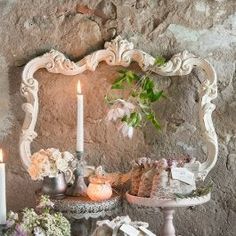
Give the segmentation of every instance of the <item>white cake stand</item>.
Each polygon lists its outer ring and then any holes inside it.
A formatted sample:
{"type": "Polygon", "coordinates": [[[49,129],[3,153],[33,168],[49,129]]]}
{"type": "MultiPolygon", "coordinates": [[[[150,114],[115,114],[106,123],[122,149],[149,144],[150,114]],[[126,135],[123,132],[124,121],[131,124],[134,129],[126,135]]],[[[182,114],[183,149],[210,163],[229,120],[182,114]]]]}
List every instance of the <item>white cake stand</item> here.
{"type": "Polygon", "coordinates": [[[188,198],[172,200],[166,199],[161,199],[149,198],[139,197],[132,195],[130,195],[127,191],[126,196],[126,198],[129,203],[132,204],[152,210],[156,208],[160,208],[162,210],[164,218],[164,222],[162,230],[161,236],[175,236],[175,228],[173,224],[173,215],[175,211],[175,208],[180,207],[186,207],[199,205],[203,204],[207,202],[211,199],[211,192],[206,195],[200,197],[188,198]]]}

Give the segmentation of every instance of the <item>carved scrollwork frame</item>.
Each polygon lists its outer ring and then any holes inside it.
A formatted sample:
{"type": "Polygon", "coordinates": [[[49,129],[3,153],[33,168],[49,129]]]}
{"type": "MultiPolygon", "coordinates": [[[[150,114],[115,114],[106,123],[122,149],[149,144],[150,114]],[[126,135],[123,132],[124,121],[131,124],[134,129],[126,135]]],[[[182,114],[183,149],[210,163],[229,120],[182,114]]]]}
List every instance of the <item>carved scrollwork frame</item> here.
{"type": "MultiPolygon", "coordinates": [[[[119,36],[110,42],[105,42],[105,48],[97,51],[85,57],[77,63],[72,62],[61,53],[57,51],[53,50],[45,54],[30,61],[25,67],[22,76],[21,93],[28,101],[21,106],[25,112],[25,117],[20,138],[20,155],[25,169],[29,166],[31,159],[31,143],[37,135],[35,131],[35,126],[37,121],[39,105],[38,98],[38,82],[34,77],[34,73],[41,68],[45,68],[48,72],[55,73],[60,73],[66,75],[74,75],[79,74],[87,70],[94,71],[100,62],[104,61],[110,66],[119,65],[126,67],[132,62],[137,62],[143,71],[153,66],[155,59],[150,55],[140,50],[134,49],[133,43],[126,41],[119,36]]],[[[194,67],[200,67],[206,74],[206,78],[201,84],[199,108],[199,117],[201,127],[207,147],[207,158],[205,162],[199,165],[197,172],[197,177],[204,179],[216,163],[218,154],[218,144],[217,137],[212,120],[212,113],[216,106],[210,102],[217,97],[217,78],[215,70],[209,62],[186,51],[183,52],[175,55],[163,66],[155,68],[155,73],[164,76],[180,76],[190,74],[194,67]]]]}

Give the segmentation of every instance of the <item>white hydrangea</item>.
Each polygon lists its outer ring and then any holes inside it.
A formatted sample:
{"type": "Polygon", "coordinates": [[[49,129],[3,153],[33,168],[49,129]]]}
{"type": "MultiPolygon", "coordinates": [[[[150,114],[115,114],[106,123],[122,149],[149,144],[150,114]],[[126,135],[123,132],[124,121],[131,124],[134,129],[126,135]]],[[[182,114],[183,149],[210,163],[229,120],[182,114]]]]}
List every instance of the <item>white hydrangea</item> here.
{"type": "Polygon", "coordinates": [[[58,158],[62,158],[62,155],[60,151],[58,150],[60,149],[51,148],[49,149],[48,149],[51,153],[51,158],[55,160],[60,159],[58,158]]]}
{"type": "Polygon", "coordinates": [[[40,201],[38,205],[37,204],[37,208],[52,208],[54,207],[54,203],[50,200],[49,196],[45,195],[42,195],[40,199],[40,201]]]}
{"type": "Polygon", "coordinates": [[[58,158],[57,160],[56,158],[56,165],[58,170],[62,172],[66,172],[68,169],[69,165],[67,160],[62,158],[58,158]]]}
{"type": "Polygon", "coordinates": [[[64,173],[72,169],[73,169],[72,164],[73,163],[75,159],[73,155],[67,151],[62,153],[57,149],[53,148],[52,148],[44,150],[42,149],[38,152],[33,154],[31,158],[31,163],[28,169],[28,171],[30,175],[33,180],[42,180],[43,178],[48,176],[48,177],[52,178],[57,176],[60,172],[64,172],[64,173]]]}
{"type": "Polygon", "coordinates": [[[34,236],[46,236],[46,234],[44,230],[40,227],[35,227],[34,230],[34,236]]]}
{"type": "Polygon", "coordinates": [[[69,153],[71,152],[66,151],[64,152],[63,153],[63,157],[66,161],[70,162],[68,161],[73,161],[74,157],[73,154],[69,153]]]}

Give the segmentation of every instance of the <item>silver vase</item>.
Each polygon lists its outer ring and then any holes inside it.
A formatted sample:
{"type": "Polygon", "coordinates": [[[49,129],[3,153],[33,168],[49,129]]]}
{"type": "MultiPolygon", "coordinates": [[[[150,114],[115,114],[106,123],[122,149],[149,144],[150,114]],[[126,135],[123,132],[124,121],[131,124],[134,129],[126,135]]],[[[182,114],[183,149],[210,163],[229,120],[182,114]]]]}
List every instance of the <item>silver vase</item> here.
{"type": "Polygon", "coordinates": [[[43,181],[42,190],[41,188],[42,193],[48,195],[53,198],[63,198],[67,188],[67,185],[64,173],[59,173],[57,177],[49,178],[50,177],[45,177],[43,181]]]}

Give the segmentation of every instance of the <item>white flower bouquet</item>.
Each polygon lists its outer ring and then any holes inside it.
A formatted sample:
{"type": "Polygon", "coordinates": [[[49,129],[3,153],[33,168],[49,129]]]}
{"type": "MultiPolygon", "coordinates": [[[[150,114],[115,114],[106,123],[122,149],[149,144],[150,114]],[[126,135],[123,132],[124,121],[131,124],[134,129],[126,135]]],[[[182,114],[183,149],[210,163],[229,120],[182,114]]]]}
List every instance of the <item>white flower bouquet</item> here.
{"type": "Polygon", "coordinates": [[[6,236],[64,236],[71,236],[71,229],[69,221],[60,213],[56,213],[52,212],[53,204],[50,200],[48,196],[41,196],[39,205],[37,207],[37,212],[33,209],[29,209],[27,208],[22,211],[22,216],[20,220],[18,214],[13,212],[9,212],[7,222],[6,228],[4,234],[6,236]]]}
{"type": "Polygon", "coordinates": [[[75,161],[76,161],[74,157],[70,152],[66,151],[61,153],[58,149],[52,148],[48,149],[45,149],[47,150],[42,149],[38,152],[34,153],[31,158],[31,163],[28,169],[28,172],[33,180],[41,180],[45,177],[54,178],[52,177],[57,177],[58,174],[62,172],[62,173],[66,173],[67,171],[71,171],[72,167],[73,166],[75,161]]]}

